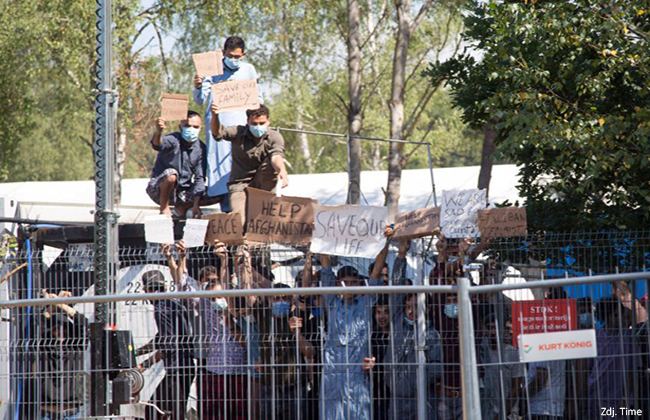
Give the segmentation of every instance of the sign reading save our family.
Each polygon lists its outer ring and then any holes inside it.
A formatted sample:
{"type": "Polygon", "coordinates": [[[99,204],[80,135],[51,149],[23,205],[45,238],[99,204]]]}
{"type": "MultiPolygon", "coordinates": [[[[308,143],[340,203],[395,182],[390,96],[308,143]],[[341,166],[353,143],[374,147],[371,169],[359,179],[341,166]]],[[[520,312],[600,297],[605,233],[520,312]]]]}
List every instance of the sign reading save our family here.
{"type": "Polygon", "coordinates": [[[388,214],[386,207],[364,206],[323,206],[314,204],[314,230],[311,245],[310,252],[344,256],[374,258],[382,250],[386,242],[384,231],[388,214]]]}
{"type": "Polygon", "coordinates": [[[486,190],[469,189],[467,190],[455,190],[443,191],[440,221],[440,227],[444,236],[450,238],[465,238],[469,237],[473,238],[481,236],[478,227],[478,211],[486,208],[486,190]]]}
{"type": "Polygon", "coordinates": [[[247,218],[246,223],[247,229],[246,238],[252,242],[305,245],[310,242],[313,230],[314,216],[312,205],[315,201],[309,198],[283,196],[279,197],[272,193],[248,187],[246,191],[247,199],[247,218]]]}
{"type": "Polygon", "coordinates": [[[256,109],[260,107],[257,81],[253,79],[248,80],[233,80],[217,83],[211,85],[213,103],[217,105],[221,112],[244,111],[250,109],[256,109]]]}
{"type": "Polygon", "coordinates": [[[502,207],[504,208],[487,209],[478,211],[478,226],[482,237],[487,238],[519,236],[525,236],[527,227],[526,207],[502,207]]]}
{"type": "Polygon", "coordinates": [[[394,227],[394,239],[406,239],[417,238],[431,235],[440,225],[440,207],[428,207],[401,214],[395,218],[394,227]]]}

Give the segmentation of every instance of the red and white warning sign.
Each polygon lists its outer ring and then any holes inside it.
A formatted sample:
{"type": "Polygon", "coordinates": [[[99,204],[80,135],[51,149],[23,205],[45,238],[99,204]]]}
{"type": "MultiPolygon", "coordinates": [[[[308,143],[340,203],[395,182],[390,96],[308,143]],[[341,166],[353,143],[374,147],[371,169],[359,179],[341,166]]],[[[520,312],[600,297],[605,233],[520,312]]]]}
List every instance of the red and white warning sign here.
{"type": "Polygon", "coordinates": [[[512,302],[512,308],[513,345],[518,347],[518,336],[521,334],[532,334],[546,332],[568,331],[577,329],[577,323],[578,317],[575,299],[546,299],[544,300],[516,301],[512,302]]]}

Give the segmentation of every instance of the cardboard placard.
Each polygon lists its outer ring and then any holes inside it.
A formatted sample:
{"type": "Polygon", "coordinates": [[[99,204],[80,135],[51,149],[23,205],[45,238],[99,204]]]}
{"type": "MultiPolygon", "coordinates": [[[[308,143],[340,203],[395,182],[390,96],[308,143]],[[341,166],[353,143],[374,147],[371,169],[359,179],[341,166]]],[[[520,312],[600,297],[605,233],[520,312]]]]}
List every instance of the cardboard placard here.
{"type": "Polygon", "coordinates": [[[250,109],[256,109],[260,107],[259,98],[259,93],[256,79],[247,79],[245,80],[233,80],[217,83],[211,85],[213,103],[217,104],[221,112],[244,111],[250,109]]]}
{"type": "Polygon", "coordinates": [[[247,199],[247,208],[246,231],[247,239],[253,242],[298,245],[306,245],[311,241],[314,221],[314,215],[312,205],[315,201],[309,198],[284,196],[278,197],[273,193],[248,187],[246,191],[247,199]]]}
{"type": "Polygon", "coordinates": [[[187,95],[180,95],[163,93],[162,98],[162,102],[161,117],[167,121],[178,121],[186,119],[189,107],[189,99],[187,95]]]}
{"type": "Polygon", "coordinates": [[[209,52],[194,54],[192,56],[196,71],[196,74],[200,76],[207,77],[223,74],[223,56],[221,51],[211,51],[209,52]]]}
{"type": "Polygon", "coordinates": [[[174,244],[173,219],[167,215],[153,215],[151,216],[145,216],[144,222],[145,232],[145,241],[149,243],[174,244]]]}
{"type": "Polygon", "coordinates": [[[183,239],[185,248],[191,248],[196,247],[203,246],[205,241],[206,233],[209,221],[200,219],[187,219],[185,225],[184,230],[184,234],[183,239]]]}
{"type": "Polygon", "coordinates": [[[214,244],[215,239],[228,245],[239,245],[243,243],[243,229],[241,221],[241,217],[239,213],[214,213],[216,214],[204,215],[201,218],[209,221],[205,242],[210,245],[214,244]]]}
{"type": "Polygon", "coordinates": [[[486,207],[486,190],[470,189],[466,190],[455,190],[443,191],[440,221],[440,224],[443,235],[448,238],[475,238],[480,236],[480,232],[478,228],[478,211],[486,207]]]}
{"type": "Polygon", "coordinates": [[[578,317],[576,299],[547,299],[543,300],[519,301],[513,301],[511,305],[512,313],[513,339],[513,347],[518,345],[518,336],[521,334],[530,334],[546,332],[553,332],[573,330],[577,329],[577,323],[578,317]]]}
{"type": "Polygon", "coordinates": [[[388,212],[386,207],[370,206],[355,206],[351,205],[339,206],[322,206],[313,204],[315,226],[310,250],[314,253],[354,257],[373,258],[384,248],[386,241],[384,234],[388,212]]]}
{"type": "Polygon", "coordinates": [[[482,237],[486,238],[520,236],[525,236],[527,227],[526,207],[513,207],[508,207],[480,210],[478,213],[478,226],[482,237]]]}
{"type": "Polygon", "coordinates": [[[403,239],[410,239],[423,237],[431,235],[435,229],[439,228],[440,224],[440,207],[428,207],[401,214],[395,218],[394,227],[394,237],[396,240],[403,239]]]}

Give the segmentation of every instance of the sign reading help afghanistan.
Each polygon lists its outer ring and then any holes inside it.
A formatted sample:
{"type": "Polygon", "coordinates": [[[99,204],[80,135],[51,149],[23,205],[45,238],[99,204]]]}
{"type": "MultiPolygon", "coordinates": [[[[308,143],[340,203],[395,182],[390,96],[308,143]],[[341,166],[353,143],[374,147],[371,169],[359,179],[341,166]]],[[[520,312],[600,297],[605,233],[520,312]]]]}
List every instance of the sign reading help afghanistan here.
{"type": "Polygon", "coordinates": [[[314,216],[312,205],[315,201],[309,198],[283,196],[279,197],[272,193],[248,187],[246,191],[247,199],[247,239],[252,242],[304,245],[308,244],[311,240],[313,228],[314,216]]]}
{"type": "Polygon", "coordinates": [[[552,332],[574,330],[577,328],[577,322],[578,316],[575,299],[544,299],[546,300],[513,301],[511,307],[512,311],[513,343],[514,347],[518,345],[518,336],[521,334],[529,334],[545,332],[552,332]]]}
{"type": "Polygon", "coordinates": [[[209,222],[207,233],[205,240],[207,244],[213,244],[215,239],[228,245],[238,245],[243,243],[243,230],[240,213],[216,213],[202,216],[203,219],[207,219],[209,222]]]}
{"type": "Polygon", "coordinates": [[[442,198],[443,201],[441,209],[440,224],[443,235],[448,238],[456,238],[479,237],[480,233],[478,226],[478,211],[485,208],[486,204],[486,190],[468,189],[470,190],[457,190],[443,191],[442,198]]]}
{"type": "Polygon", "coordinates": [[[167,121],[178,121],[186,119],[189,106],[189,100],[187,95],[180,95],[163,93],[162,98],[162,102],[161,117],[167,121]]]}
{"type": "Polygon", "coordinates": [[[533,362],[553,360],[559,360],[597,357],[596,333],[594,329],[576,331],[535,334],[527,334],[519,336],[519,353],[521,362],[533,362]]]}
{"type": "Polygon", "coordinates": [[[310,252],[353,257],[374,258],[384,248],[386,241],[384,234],[388,213],[386,207],[364,206],[322,206],[314,204],[314,219],[315,223],[310,252]]]}
{"type": "Polygon", "coordinates": [[[407,239],[423,237],[431,235],[440,225],[440,207],[430,207],[416,210],[398,215],[395,220],[394,227],[394,239],[407,239]]]}
{"type": "Polygon", "coordinates": [[[222,64],[223,57],[221,51],[211,51],[209,52],[194,54],[192,56],[196,70],[197,75],[207,77],[223,74],[223,62],[222,64]]]}
{"type": "Polygon", "coordinates": [[[478,226],[482,237],[487,238],[517,236],[525,236],[527,226],[526,207],[504,207],[502,208],[479,210],[478,215],[478,226]]]}
{"type": "Polygon", "coordinates": [[[211,85],[213,103],[217,104],[221,112],[244,111],[250,109],[256,109],[260,107],[257,80],[251,79],[249,80],[233,80],[217,83],[211,85]]]}

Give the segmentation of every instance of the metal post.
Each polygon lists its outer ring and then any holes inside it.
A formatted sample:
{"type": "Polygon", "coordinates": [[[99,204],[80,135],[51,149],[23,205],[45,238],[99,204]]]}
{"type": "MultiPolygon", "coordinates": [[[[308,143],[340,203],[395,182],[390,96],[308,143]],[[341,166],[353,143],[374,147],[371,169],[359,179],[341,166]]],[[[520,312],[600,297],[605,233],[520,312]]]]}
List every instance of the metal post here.
{"type": "Polygon", "coordinates": [[[458,279],[458,297],[460,321],[459,322],[459,333],[461,353],[461,374],[462,386],[463,418],[467,420],[481,420],[479,389],[475,343],[472,308],[469,293],[469,280],[463,276],[458,279]]]}
{"type": "Polygon", "coordinates": [[[426,348],[426,324],[425,301],[425,294],[420,292],[417,296],[417,308],[418,312],[417,323],[417,360],[418,364],[417,377],[418,386],[417,391],[418,420],[427,420],[427,414],[428,388],[426,369],[427,371],[426,348]]]}
{"type": "MultiPolygon", "coordinates": [[[[115,158],[114,123],[114,108],[116,95],[112,89],[111,72],[111,41],[112,11],[111,0],[96,0],[97,55],[95,64],[97,85],[95,92],[95,117],[94,140],[96,200],[94,234],[94,274],[95,296],[107,295],[116,268],[115,260],[117,255],[116,216],[114,209],[114,190],[113,186],[115,158]]],[[[108,357],[105,346],[105,337],[102,332],[109,321],[108,304],[96,302],[94,306],[94,324],[91,330],[91,352],[93,356],[91,366],[92,402],[91,413],[96,416],[108,415],[110,401],[108,393],[108,379],[106,371],[108,357]]]]}
{"type": "Polygon", "coordinates": [[[437,202],[435,186],[432,161],[431,148],[430,144],[426,143],[428,162],[429,168],[432,187],[432,191],[434,207],[437,207],[437,202]]]}

